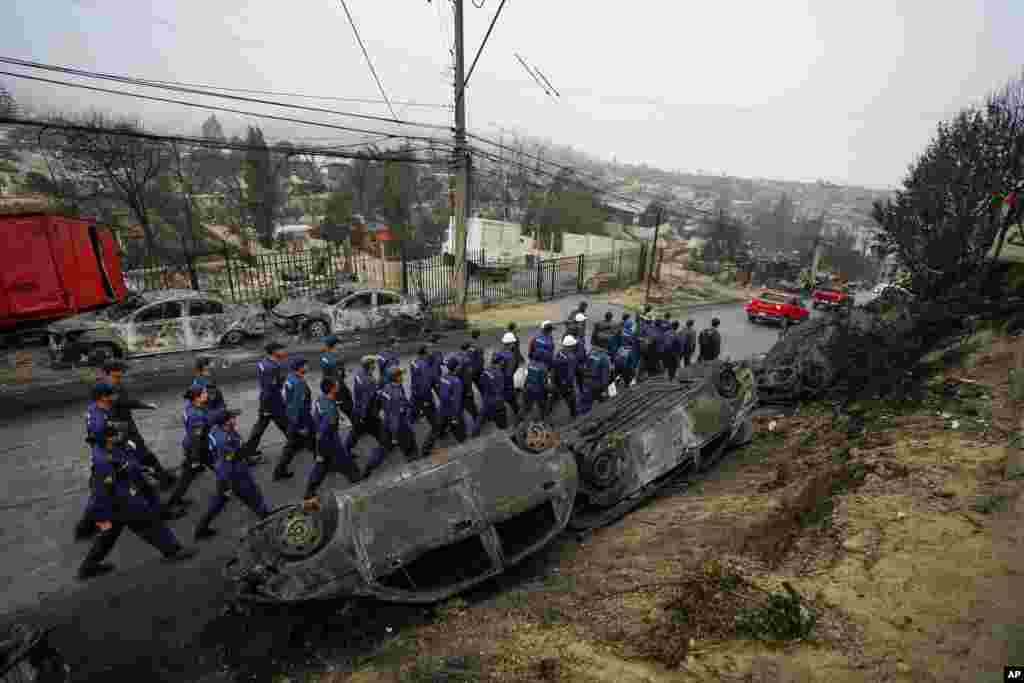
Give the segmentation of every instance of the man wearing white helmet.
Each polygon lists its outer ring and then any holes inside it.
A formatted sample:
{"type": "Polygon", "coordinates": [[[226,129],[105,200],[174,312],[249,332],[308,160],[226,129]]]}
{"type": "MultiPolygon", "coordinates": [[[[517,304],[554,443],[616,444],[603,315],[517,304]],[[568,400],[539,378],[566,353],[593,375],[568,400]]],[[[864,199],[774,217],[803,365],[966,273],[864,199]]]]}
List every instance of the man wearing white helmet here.
{"type": "MultiPolygon", "coordinates": [[[[567,323],[567,331],[566,336],[572,335],[576,340],[576,344],[573,348],[575,356],[577,371],[579,373],[585,365],[587,357],[587,350],[585,342],[585,333],[587,317],[584,313],[574,313],[574,319],[569,323],[567,323]]],[[[577,376],[577,383],[582,384],[582,376],[577,376]]],[[[566,340],[563,337],[563,346],[566,340]]]]}
{"type": "Polygon", "coordinates": [[[574,349],[578,345],[575,336],[567,335],[562,342],[562,347],[554,355],[552,369],[555,390],[551,393],[547,414],[550,415],[559,401],[566,401],[571,417],[575,419],[577,415],[576,382],[577,368],[574,349]]]}
{"type": "Polygon", "coordinates": [[[519,408],[514,385],[514,374],[516,369],[515,350],[518,344],[518,340],[513,332],[509,331],[504,334],[502,338],[503,349],[495,353],[491,362],[500,361],[504,380],[504,400],[510,406],[514,416],[518,419],[519,413],[519,408]]]}

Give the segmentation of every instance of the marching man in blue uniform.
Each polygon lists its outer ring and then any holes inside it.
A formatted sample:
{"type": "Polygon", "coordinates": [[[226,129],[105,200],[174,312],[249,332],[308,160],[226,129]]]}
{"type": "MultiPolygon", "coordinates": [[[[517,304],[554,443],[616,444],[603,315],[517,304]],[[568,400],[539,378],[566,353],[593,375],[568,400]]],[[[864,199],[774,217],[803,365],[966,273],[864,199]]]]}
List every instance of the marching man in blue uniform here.
{"type": "Polygon", "coordinates": [[[227,504],[231,496],[236,496],[262,519],[270,513],[262,493],[252,476],[250,465],[241,452],[242,441],[238,429],[239,410],[226,410],[217,414],[214,419],[215,423],[208,437],[210,452],[215,463],[216,491],[211,498],[208,509],[198,522],[195,532],[195,540],[213,537],[217,531],[210,526],[227,504]]]}
{"type": "Polygon", "coordinates": [[[114,565],[105,561],[125,527],[156,548],[170,561],[180,561],[195,556],[196,550],[182,546],[173,532],[160,518],[159,506],[142,494],[143,478],[141,465],[133,458],[128,456],[118,442],[121,433],[111,424],[106,424],[91,435],[92,495],[89,500],[87,516],[101,532],[78,569],[78,578],[84,580],[113,571],[114,565]]]}
{"type": "Polygon", "coordinates": [[[287,376],[283,365],[288,356],[282,343],[272,342],[265,346],[267,356],[258,362],[257,371],[260,388],[258,417],[243,448],[248,458],[254,456],[264,433],[272,421],[287,438],[288,426],[283,396],[283,386],[287,376]]]}
{"type": "Polygon", "coordinates": [[[538,408],[540,419],[546,420],[549,400],[547,386],[550,369],[553,362],[554,350],[554,342],[552,337],[553,325],[552,321],[543,321],[541,328],[541,333],[530,340],[528,351],[527,370],[525,388],[525,397],[523,411],[523,419],[529,419],[534,407],[538,408]]]}
{"type": "Polygon", "coordinates": [[[306,369],[306,360],[298,356],[291,363],[291,371],[286,380],[284,390],[288,425],[287,442],[273,473],[274,481],[290,478],[295,475],[288,468],[298,452],[304,448],[312,448],[313,426],[311,411],[312,405],[311,389],[305,379],[306,369]]]}
{"type": "Polygon", "coordinates": [[[353,450],[363,435],[370,435],[379,440],[381,424],[378,418],[377,397],[379,386],[374,376],[376,365],[376,356],[368,355],[362,358],[353,378],[353,409],[352,418],[353,426],[348,438],[348,449],[353,450]]]}
{"type": "Polygon", "coordinates": [[[584,380],[580,392],[580,404],[579,411],[582,416],[590,412],[595,401],[604,399],[610,380],[611,364],[605,349],[599,345],[595,345],[588,354],[584,371],[584,380]]]}
{"type": "Polygon", "coordinates": [[[577,375],[575,348],[577,341],[573,335],[568,335],[563,338],[562,347],[553,356],[553,378],[554,390],[551,395],[549,406],[547,411],[550,416],[559,401],[564,401],[568,408],[571,418],[575,419],[577,415],[576,381],[577,375]]]}
{"type": "Polygon", "coordinates": [[[436,419],[436,408],[433,397],[434,375],[434,370],[430,355],[428,346],[424,345],[419,348],[418,356],[410,363],[411,387],[411,398],[417,416],[423,416],[429,425],[433,425],[436,419]]]}
{"type": "Polygon", "coordinates": [[[185,496],[190,486],[203,470],[214,466],[210,456],[208,438],[210,426],[210,416],[206,408],[208,400],[208,393],[206,389],[198,386],[192,386],[185,392],[184,397],[188,403],[183,413],[184,435],[182,442],[184,457],[179,480],[165,506],[170,510],[174,510],[180,505],[188,505],[192,501],[186,501],[185,496]]]}
{"type": "Polygon", "coordinates": [[[323,338],[324,347],[320,353],[319,360],[323,379],[339,380],[339,369],[341,365],[340,360],[335,350],[339,340],[336,335],[331,334],[323,338]]]}
{"type": "Polygon", "coordinates": [[[388,341],[388,345],[386,349],[380,352],[378,356],[378,369],[382,384],[383,385],[387,384],[388,373],[391,367],[398,367],[400,364],[400,355],[398,352],[398,339],[392,336],[388,341]]]}
{"type": "Polygon", "coordinates": [[[438,417],[431,429],[423,446],[422,457],[428,457],[436,441],[444,437],[449,430],[453,431],[459,443],[464,442],[467,436],[463,411],[463,383],[459,376],[459,359],[455,356],[451,356],[446,361],[446,367],[448,371],[441,379],[440,388],[441,399],[439,403],[438,417]]]}
{"type": "Polygon", "coordinates": [[[502,369],[503,377],[503,399],[510,407],[514,416],[518,419],[520,412],[514,384],[514,377],[517,366],[516,355],[518,347],[518,340],[512,331],[504,333],[502,340],[504,348],[493,355],[492,363],[497,362],[502,369]]]}
{"type": "Polygon", "coordinates": [[[504,398],[505,390],[505,378],[502,359],[495,355],[490,366],[482,372],[480,379],[480,388],[482,403],[482,408],[480,416],[473,429],[473,437],[479,436],[483,426],[491,420],[502,430],[507,429],[508,424],[504,398]]]}
{"type": "Polygon", "coordinates": [[[403,384],[403,371],[399,366],[389,368],[389,383],[377,392],[378,403],[373,409],[383,413],[383,419],[378,438],[380,445],[373,453],[362,478],[368,477],[372,471],[381,465],[397,443],[408,461],[416,458],[417,450],[413,419],[414,409],[406,395],[403,384]]]}
{"type": "Polygon", "coordinates": [[[351,425],[342,415],[337,402],[338,383],[331,379],[324,379],[321,383],[322,396],[317,399],[313,409],[317,435],[314,465],[308,477],[304,498],[308,501],[316,498],[318,489],[329,472],[340,472],[353,484],[361,480],[361,476],[351,452],[347,446],[348,437],[342,438],[340,431],[343,425],[350,429],[351,425]]]}

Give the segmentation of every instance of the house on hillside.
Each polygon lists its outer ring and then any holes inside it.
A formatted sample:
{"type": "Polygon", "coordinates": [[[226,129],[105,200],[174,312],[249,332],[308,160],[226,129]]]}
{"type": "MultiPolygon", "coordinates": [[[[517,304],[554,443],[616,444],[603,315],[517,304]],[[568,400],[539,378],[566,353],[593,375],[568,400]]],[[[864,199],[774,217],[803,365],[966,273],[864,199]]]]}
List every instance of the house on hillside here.
{"type": "Polygon", "coordinates": [[[394,236],[390,226],[378,220],[363,221],[361,216],[354,218],[351,234],[352,248],[376,253],[380,249],[379,244],[394,241],[394,236]]]}

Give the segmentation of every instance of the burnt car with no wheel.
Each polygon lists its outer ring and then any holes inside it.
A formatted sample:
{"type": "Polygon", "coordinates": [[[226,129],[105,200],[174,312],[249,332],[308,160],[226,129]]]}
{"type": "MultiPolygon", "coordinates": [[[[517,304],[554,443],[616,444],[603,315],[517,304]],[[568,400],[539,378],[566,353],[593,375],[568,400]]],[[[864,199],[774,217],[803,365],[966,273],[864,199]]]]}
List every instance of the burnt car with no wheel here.
{"type": "Polygon", "coordinates": [[[551,449],[536,454],[521,448],[505,432],[499,432],[435,454],[348,488],[323,493],[317,511],[295,504],[278,510],[247,531],[236,554],[224,570],[240,599],[253,602],[292,603],[343,597],[370,597],[385,601],[408,603],[437,602],[493,577],[546,545],[565,528],[573,509],[577,485],[576,463],[569,452],[551,449]]]}

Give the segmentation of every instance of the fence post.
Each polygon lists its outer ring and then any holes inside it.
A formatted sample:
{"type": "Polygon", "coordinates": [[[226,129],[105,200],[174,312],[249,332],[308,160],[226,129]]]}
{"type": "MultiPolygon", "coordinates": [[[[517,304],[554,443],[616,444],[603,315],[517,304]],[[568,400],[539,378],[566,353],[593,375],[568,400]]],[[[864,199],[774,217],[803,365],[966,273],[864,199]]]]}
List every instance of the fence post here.
{"type": "Polygon", "coordinates": [[[538,301],[543,301],[542,289],[543,285],[543,260],[539,258],[536,261],[537,279],[536,286],[538,301]]]}
{"type": "Polygon", "coordinates": [[[406,252],[404,241],[400,242],[401,273],[401,286],[403,295],[409,295],[408,276],[406,252]]]}
{"type": "Polygon", "coordinates": [[[578,292],[584,290],[584,284],[585,254],[581,253],[578,257],[577,287],[578,292]]]}
{"type": "Polygon", "coordinates": [[[227,274],[228,284],[231,296],[233,302],[238,303],[235,291],[234,279],[232,273],[230,259],[230,252],[226,240],[223,244],[225,264],[225,270],[227,274]]]}

